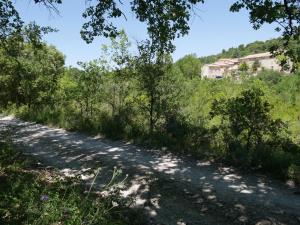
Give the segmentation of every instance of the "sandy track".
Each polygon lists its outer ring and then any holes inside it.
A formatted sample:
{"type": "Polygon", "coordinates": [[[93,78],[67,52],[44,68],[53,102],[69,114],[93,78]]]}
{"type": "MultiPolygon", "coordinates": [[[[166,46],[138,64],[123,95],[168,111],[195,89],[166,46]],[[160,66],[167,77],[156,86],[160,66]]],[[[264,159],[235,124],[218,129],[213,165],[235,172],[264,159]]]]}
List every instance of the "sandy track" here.
{"type": "Polygon", "coordinates": [[[41,161],[44,165],[52,166],[67,172],[76,173],[98,166],[102,166],[102,179],[98,181],[99,185],[109,179],[113,166],[121,167],[125,173],[129,174],[127,181],[128,189],[123,195],[134,197],[136,208],[142,208],[149,217],[149,223],[156,224],[235,224],[282,224],[300,224],[300,196],[295,194],[293,189],[280,182],[261,176],[240,174],[231,168],[223,167],[218,167],[207,162],[181,158],[168,153],[162,153],[158,151],[142,149],[130,144],[119,142],[114,142],[97,137],[88,136],[78,133],[68,132],[62,129],[52,128],[34,123],[26,122],[10,117],[1,117],[0,122],[0,133],[10,130],[14,144],[23,147],[24,151],[41,161]]]}

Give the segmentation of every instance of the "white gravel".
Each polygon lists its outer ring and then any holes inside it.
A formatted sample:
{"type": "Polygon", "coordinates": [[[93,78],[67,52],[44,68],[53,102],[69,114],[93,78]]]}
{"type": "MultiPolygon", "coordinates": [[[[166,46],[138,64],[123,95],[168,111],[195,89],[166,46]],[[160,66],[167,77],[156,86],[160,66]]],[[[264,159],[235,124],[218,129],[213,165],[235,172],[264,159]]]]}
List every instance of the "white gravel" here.
{"type": "MultiPolygon", "coordinates": [[[[149,217],[149,223],[157,224],[255,224],[266,220],[273,224],[300,224],[300,196],[295,194],[295,188],[290,187],[283,183],[260,175],[249,175],[241,174],[231,168],[213,165],[209,162],[178,157],[172,154],[153,150],[148,150],[140,148],[128,143],[110,141],[99,137],[93,137],[56,128],[52,128],[34,123],[22,121],[13,117],[1,117],[0,122],[0,133],[7,131],[11,133],[15,146],[21,146],[25,153],[33,156],[47,166],[55,167],[69,174],[84,173],[84,171],[100,166],[102,169],[100,178],[97,182],[99,186],[109,180],[113,166],[120,168],[129,175],[127,182],[127,190],[123,191],[123,196],[135,198],[135,206],[142,209],[149,217]]],[[[89,177],[83,177],[89,183],[89,177]]]]}

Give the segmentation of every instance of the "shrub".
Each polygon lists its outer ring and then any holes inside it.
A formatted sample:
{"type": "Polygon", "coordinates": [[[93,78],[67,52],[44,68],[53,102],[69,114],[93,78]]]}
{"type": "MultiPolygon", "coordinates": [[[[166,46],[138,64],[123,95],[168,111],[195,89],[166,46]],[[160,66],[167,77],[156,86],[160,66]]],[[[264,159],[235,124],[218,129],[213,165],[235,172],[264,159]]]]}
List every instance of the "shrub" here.
{"type": "Polygon", "coordinates": [[[270,171],[274,169],[273,164],[286,170],[291,161],[287,154],[281,155],[282,152],[284,152],[283,143],[281,135],[285,132],[285,124],[280,120],[273,120],[270,113],[272,107],[268,102],[263,99],[264,93],[258,89],[248,89],[250,90],[243,91],[240,96],[226,100],[224,99],[214,101],[212,107],[210,114],[212,117],[219,117],[221,121],[219,127],[216,128],[216,131],[221,132],[222,140],[224,144],[226,156],[228,158],[233,162],[245,168],[249,168],[253,167],[258,168],[262,168],[270,171]],[[270,164],[267,163],[271,160],[270,164]]]}

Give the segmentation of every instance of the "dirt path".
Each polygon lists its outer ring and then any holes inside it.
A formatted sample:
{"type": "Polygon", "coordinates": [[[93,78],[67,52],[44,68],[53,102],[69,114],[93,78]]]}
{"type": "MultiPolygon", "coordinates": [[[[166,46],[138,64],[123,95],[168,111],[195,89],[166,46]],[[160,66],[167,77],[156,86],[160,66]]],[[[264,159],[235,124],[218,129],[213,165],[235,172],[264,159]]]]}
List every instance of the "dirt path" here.
{"type": "Polygon", "coordinates": [[[98,137],[92,137],[59,129],[22,121],[11,117],[1,117],[0,122],[0,134],[7,130],[12,133],[14,145],[22,146],[25,152],[35,157],[44,164],[58,168],[65,172],[76,173],[98,166],[102,166],[102,180],[98,181],[99,186],[109,178],[113,167],[116,166],[123,169],[124,173],[129,175],[127,181],[128,189],[122,195],[134,197],[136,208],[142,208],[149,217],[149,224],[211,224],[215,225],[234,224],[300,224],[300,196],[294,194],[294,190],[281,183],[262,176],[252,175],[242,175],[230,168],[218,167],[207,162],[183,159],[170,154],[166,154],[156,151],[142,149],[126,143],[108,141],[98,137]]]}

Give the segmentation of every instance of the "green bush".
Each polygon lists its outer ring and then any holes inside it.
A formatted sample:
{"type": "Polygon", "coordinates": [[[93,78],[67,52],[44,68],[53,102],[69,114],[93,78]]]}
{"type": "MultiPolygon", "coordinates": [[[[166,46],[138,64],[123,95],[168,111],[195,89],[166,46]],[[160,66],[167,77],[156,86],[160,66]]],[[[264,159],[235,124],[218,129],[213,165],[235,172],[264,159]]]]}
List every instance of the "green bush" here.
{"type": "Polygon", "coordinates": [[[269,85],[275,85],[279,84],[282,80],[284,78],[282,73],[270,70],[263,70],[265,71],[261,71],[257,76],[258,79],[265,82],[269,85]]]}
{"type": "Polygon", "coordinates": [[[241,93],[241,95],[227,100],[223,99],[214,101],[212,106],[211,117],[220,117],[220,123],[215,129],[216,132],[220,132],[223,144],[219,145],[226,150],[224,156],[233,163],[244,168],[252,168],[261,169],[278,175],[283,177],[288,175],[288,169],[294,161],[293,155],[297,157],[297,151],[299,154],[299,147],[292,144],[292,140],[286,139],[286,132],[285,125],[280,119],[274,120],[271,115],[271,106],[264,98],[264,93],[258,89],[249,89],[241,93]]]}

